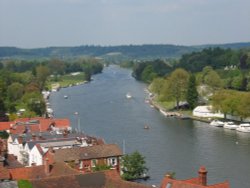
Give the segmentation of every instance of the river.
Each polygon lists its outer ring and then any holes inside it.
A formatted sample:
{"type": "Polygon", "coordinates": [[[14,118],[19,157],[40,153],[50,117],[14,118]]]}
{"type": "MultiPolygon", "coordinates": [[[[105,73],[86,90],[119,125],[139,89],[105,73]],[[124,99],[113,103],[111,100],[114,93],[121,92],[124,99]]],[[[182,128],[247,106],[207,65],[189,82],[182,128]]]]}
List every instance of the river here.
{"type": "Polygon", "coordinates": [[[145,91],[146,85],[135,80],[131,75],[131,71],[117,67],[112,65],[104,69],[102,74],[93,76],[94,80],[86,84],[62,89],[58,92],[53,92],[50,97],[50,102],[55,113],[55,118],[69,118],[73,128],[77,128],[80,124],[80,129],[87,134],[104,138],[107,143],[116,143],[123,149],[126,154],[138,150],[146,159],[147,166],[149,169],[150,180],[142,183],[159,185],[166,172],[175,172],[176,179],[186,179],[197,176],[197,172],[201,164],[207,167],[208,173],[208,183],[211,184],[229,180],[232,188],[246,188],[250,187],[250,134],[227,130],[220,128],[212,127],[205,123],[189,120],[183,120],[172,118],[166,118],[155,109],[144,102],[146,95],[145,91]],[[128,91],[134,96],[130,99],[125,98],[128,91]],[[149,129],[144,129],[145,124],[149,125],[149,129]],[[65,94],[68,98],[64,99],[65,94]],[[74,114],[78,111],[78,115],[74,114]]]}

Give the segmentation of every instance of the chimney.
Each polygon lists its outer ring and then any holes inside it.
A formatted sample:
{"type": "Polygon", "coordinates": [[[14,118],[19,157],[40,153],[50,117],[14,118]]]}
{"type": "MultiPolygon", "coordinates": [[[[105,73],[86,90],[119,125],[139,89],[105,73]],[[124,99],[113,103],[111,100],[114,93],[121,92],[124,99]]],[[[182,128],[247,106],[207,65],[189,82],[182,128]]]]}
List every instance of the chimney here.
{"type": "Polygon", "coordinates": [[[199,176],[199,184],[205,186],[207,185],[207,171],[205,167],[203,166],[201,166],[198,172],[199,176]]]}
{"type": "Polygon", "coordinates": [[[45,172],[46,175],[48,176],[50,172],[49,161],[49,160],[47,157],[44,162],[45,172]]]}
{"type": "Polygon", "coordinates": [[[32,133],[32,140],[36,140],[36,136],[35,133],[32,133]]]}

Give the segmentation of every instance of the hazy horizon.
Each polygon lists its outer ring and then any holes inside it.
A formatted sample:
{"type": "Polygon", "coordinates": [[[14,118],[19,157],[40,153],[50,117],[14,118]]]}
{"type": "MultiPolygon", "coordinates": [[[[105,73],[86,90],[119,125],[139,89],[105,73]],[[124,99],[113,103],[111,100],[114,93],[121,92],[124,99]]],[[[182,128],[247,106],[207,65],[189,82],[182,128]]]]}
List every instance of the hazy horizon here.
{"type": "Polygon", "coordinates": [[[250,5],[250,0],[156,0],[152,1],[148,0],[35,0],[0,0],[0,46],[10,46],[24,48],[65,47],[89,45],[100,46],[135,45],[152,44],[165,44],[186,46],[246,42],[250,42],[250,24],[248,24],[250,17],[249,9],[250,5]]]}

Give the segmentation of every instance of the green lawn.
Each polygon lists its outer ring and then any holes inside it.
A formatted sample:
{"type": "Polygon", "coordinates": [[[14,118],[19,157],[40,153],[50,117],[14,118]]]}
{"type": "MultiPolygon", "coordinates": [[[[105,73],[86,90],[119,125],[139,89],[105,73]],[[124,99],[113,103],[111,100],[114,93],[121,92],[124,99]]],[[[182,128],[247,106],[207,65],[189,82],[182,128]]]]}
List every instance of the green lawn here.
{"type": "Polygon", "coordinates": [[[80,75],[73,75],[69,74],[58,77],[56,78],[58,79],[52,78],[51,77],[47,83],[49,89],[51,89],[51,84],[58,83],[59,83],[61,87],[67,87],[71,85],[76,85],[77,83],[81,83],[85,81],[85,74],[83,73],[78,74],[80,75]]]}
{"type": "Polygon", "coordinates": [[[27,180],[19,180],[18,183],[18,188],[32,188],[32,184],[27,180]]]}

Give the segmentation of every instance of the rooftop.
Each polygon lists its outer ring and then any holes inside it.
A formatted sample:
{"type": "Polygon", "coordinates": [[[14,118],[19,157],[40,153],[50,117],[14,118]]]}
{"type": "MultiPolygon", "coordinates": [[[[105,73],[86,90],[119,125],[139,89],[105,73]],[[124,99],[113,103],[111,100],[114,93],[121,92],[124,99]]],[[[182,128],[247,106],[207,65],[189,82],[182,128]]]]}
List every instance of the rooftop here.
{"type": "Polygon", "coordinates": [[[121,179],[117,172],[112,170],[108,170],[110,171],[105,171],[86,174],[71,175],[69,176],[60,177],[48,178],[40,180],[32,180],[31,182],[34,188],[52,188],[56,187],[54,185],[61,188],[67,188],[71,187],[78,188],[127,188],[148,188],[152,186],[150,186],[145,185],[141,184],[132,182],[128,182],[121,179]]]}
{"type": "Polygon", "coordinates": [[[61,161],[59,162],[67,161],[83,159],[95,159],[109,157],[117,156],[121,156],[122,154],[122,152],[118,146],[119,145],[113,144],[105,144],[103,145],[98,145],[83,147],[70,148],[57,150],[54,150],[54,159],[56,162],[61,161]]]}
{"type": "Polygon", "coordinates": [[[0,122],[0,130],[10,130],[11,133],[16,134],[20,134],[26,132],[41,132],[46,131],[51,128],[49,127],[52,125],[57,128],[61,128],[61,129],[70,127],[70,123],[69,119],[54,119],[48,118],[37,117],[33,118],[20,118],[14,121],[6,122],[0,122]]]}

